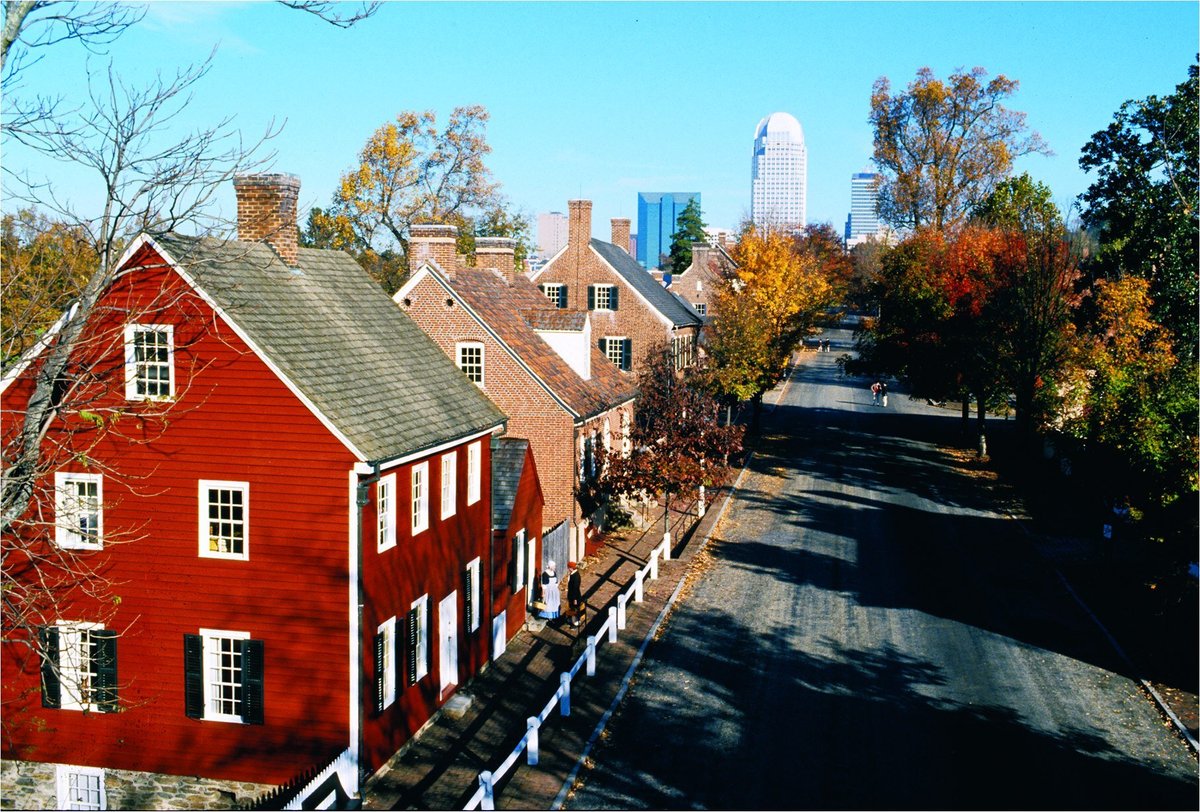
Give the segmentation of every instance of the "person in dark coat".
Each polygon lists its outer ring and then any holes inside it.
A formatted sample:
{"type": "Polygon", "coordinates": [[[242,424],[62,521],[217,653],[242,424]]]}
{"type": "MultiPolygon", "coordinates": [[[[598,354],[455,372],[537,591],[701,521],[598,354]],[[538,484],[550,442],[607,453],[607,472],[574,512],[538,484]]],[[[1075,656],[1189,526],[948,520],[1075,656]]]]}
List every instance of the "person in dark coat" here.
{"type": "Polygon", "coordinates": [[[568,565],[567,590],[568,609],[571,627],[578,627],[581,623],[582,607],[581,578],[575,562],[570,562],[568,565]]]}

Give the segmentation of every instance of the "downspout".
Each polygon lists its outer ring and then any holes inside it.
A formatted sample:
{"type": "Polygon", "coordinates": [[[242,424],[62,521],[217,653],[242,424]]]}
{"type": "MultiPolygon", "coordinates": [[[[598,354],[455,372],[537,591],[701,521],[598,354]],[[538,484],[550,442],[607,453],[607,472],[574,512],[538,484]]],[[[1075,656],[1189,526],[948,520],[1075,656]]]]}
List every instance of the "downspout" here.
{"type": "Polygon", "coordinates": [[[362,786],[368,776],[365,769],[364,703],[366,698],[364,672],[362,668],[362,643],[364,615],[363,552],[363,510],[369,503],[369,486],[380,480],[380,464],[371,461],[372,475],[357,482],[355,503],[356,507],[356,590],[357,630],[355,647],[358,653],[355,664],[358,676],[358,700],[356,709],[357,745],[358,758],[356,764],[359,780],[359,799],[361,804],[362,794],[362,786]]]}

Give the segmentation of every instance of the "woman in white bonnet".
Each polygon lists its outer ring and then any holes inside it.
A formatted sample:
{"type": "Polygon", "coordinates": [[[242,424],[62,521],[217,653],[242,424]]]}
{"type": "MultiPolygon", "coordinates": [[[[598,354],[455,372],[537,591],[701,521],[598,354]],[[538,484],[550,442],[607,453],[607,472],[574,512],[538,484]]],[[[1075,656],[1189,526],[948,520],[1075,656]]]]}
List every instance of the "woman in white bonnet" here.
{"type": "Polygon", "coordinates": [[[560,616],[561,598],[558,579],[555,574],[555,561],[548,561],[541,576],[542,596],[545,607],[541,612],[541,616],[546,619],[556,619],[560,616]]]}

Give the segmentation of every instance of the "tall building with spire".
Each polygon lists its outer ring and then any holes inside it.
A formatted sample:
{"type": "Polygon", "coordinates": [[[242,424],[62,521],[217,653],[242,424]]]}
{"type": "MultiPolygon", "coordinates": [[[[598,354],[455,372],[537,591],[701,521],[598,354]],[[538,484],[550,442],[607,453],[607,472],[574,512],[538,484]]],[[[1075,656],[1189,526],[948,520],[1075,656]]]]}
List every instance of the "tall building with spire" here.
{"type": "Polygon", "coordinates": [[[760,121],[756,130],[753,150],[751,219],[756,226],[792,229],[803,228],[806,224],[807,152],[802,128],[797,119],[786,112],[774,112],[760,121]]]}

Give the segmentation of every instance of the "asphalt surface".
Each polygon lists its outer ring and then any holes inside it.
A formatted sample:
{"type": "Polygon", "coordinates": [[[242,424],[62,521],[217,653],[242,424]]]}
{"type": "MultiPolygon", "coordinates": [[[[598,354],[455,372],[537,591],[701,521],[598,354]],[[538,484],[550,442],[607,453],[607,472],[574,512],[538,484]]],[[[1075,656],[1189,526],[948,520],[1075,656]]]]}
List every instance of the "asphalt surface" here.
{"type": "Polygon", "coordinates": [[[893,392],[887,409],[873,406],[865,381],[841,377],[834,359],[849,347],[850,333],[838,330],[832,353],[808,353],[764,425],[764,440],[738,493],[697,566],[701,569],[654,644],[567,808],[876,809],[1197,809],[1197,761],[1145,697],[1103,635],[1012,521],[937,448],[951,441],[957,419],[893,392]]]}

